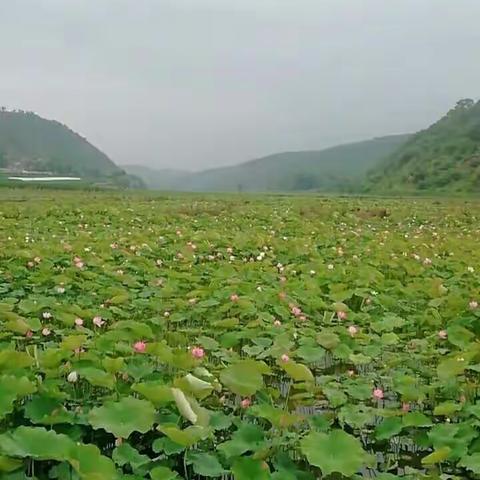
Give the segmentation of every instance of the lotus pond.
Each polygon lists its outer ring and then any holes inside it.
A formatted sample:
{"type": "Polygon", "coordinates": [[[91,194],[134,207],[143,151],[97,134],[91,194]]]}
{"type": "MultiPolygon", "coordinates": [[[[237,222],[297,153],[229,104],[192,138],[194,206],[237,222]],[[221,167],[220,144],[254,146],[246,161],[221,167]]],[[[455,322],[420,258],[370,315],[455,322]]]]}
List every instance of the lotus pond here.
{"type": "Polygon", "coordinates": [[[303,197],[159,195],[88,192],[58,192],[2,189],[0,199],[0,478],[14,480],[27,478],[76,480],[153,479],[311,480],[320,478],[437,479],[480,478],[480,402],[478,398],[480,363],[480,248],[480,204],[473,201],[348,199],[303,197]]]}

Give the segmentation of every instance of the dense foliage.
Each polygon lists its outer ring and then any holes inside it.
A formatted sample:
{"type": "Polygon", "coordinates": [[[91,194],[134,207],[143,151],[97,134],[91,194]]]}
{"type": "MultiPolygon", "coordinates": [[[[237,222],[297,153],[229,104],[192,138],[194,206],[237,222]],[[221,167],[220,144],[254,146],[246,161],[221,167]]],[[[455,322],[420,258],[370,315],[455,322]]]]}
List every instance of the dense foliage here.
{"type": "Polygon", "coordinates": [[[369,190],[374,192],[385,191],[390,193],[395,192],[422,191],[437,192],[441,191],[463,193],[480,192],[480,103],[469,99],[462,100],[441,119],[429,128],[418,133],[396,151],[379,166],[375,167],[370,174],[369,190]]]}
{"type": "Polygon", "coordinates": [[[124,185],[142,186],[138,179],[129,177],[102,152],[92,145],[88,141],[59,122],[46,120],[31,112],[15,111],[9,111],[2,109],[0,113],[0,167],[15,172],[28,171],[47,172],[57,175],[71,175],[94,180],[108,180],[112,183],[124,185]]]}
{"type": "Polygon", "coordinates": [[[192,173],[172,170],[156,170],[132,165],[124,167],[127,172],[141,177],[149,188],[168,190],[201,191],[223,191],[278,192],[301,191],[345,192],[360,190],[367,171],[402,145],[409,138],[408,134],[378,138],[366,141],[343,145],[319,151],[306,151],[279,153],[237,165],[192,173]]]}
{"type": "Polygon", "coordinates": [[[293,197],[190,196],[164,197],[94,193],[2,190],[0,207],[0,469],[3,479],[37,478],[103,480],[233,478],[240,480],[286,480],[326,478],[439,479],[480,478],[480,405],[477,401],[480,365],[479,253],[479,204],[418,201],[337,200],[293,197]]]}

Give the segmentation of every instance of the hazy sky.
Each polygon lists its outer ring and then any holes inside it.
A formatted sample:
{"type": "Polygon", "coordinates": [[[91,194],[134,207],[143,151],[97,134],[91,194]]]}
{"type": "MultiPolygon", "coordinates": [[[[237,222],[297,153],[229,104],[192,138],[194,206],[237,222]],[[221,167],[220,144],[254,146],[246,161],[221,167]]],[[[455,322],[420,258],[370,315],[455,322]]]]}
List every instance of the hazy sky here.
{"type": "Polygon", "coordinates": [[[462,97],[480,98],[480,0],[0,0],[0,105],[34,111],[43,116],[62,121],[97,145],[119,164],[131,163],[193,169],[235,163],[278,151],[310,149],[387,134],[415,131],[434,121],[462,97]]]}

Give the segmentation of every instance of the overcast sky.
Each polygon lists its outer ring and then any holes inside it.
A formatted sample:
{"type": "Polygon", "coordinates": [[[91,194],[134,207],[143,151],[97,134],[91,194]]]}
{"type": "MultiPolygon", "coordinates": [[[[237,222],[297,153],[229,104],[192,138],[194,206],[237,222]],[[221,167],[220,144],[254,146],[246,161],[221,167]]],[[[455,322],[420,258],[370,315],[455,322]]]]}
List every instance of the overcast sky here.
{"type": "Polygon", "coordinates": [[[480,0],[0,0],[0,105],[34,111],[47,118],[58,119],[86,137],[119,164],[134,163],[160,167],[194,169],[234,163],[285,150],[317,149],[336,144],[388,134],[415,131],[433,122],[462,97],[480,98],[480,0]]]}

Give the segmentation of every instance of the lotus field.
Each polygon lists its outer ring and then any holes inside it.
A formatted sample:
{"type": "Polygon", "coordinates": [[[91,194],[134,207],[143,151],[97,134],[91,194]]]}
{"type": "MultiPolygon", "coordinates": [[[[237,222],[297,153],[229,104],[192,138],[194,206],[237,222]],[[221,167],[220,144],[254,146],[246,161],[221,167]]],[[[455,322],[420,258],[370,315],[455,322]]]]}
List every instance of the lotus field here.
{"type": "Polygon", "coordinates": [[[270,196],[171,195],[15,190],[0,191],[0,478],[14,480],[26,478],[72,480],[152,479],[160,480],[216,478],[242,480],[299,480],[354,478],[462,479],[480,477],[480,402],[478,395],[480,364],[480,204],[473,201],[356,199],[270,196]]]}

